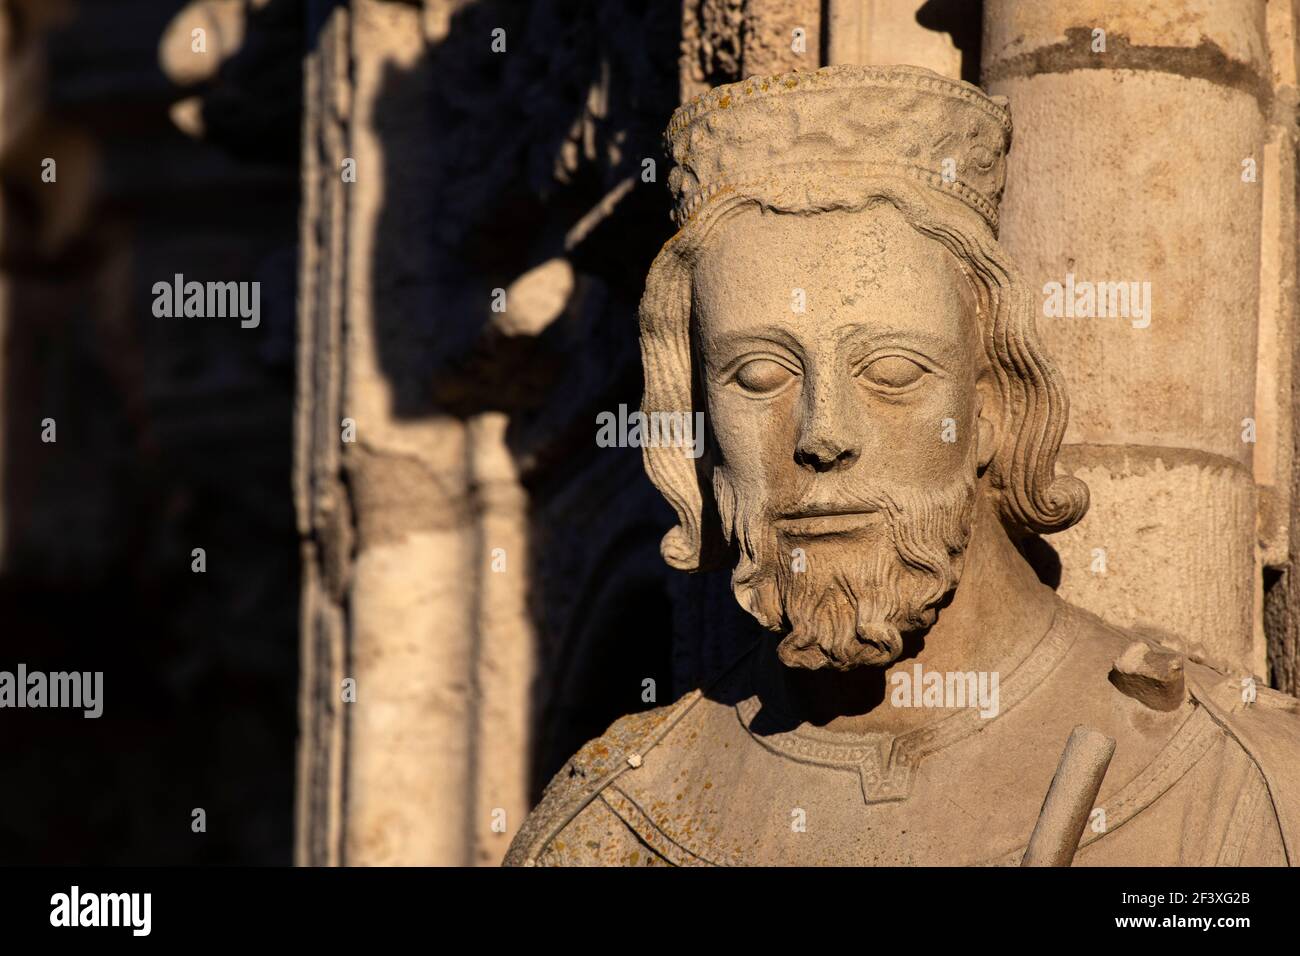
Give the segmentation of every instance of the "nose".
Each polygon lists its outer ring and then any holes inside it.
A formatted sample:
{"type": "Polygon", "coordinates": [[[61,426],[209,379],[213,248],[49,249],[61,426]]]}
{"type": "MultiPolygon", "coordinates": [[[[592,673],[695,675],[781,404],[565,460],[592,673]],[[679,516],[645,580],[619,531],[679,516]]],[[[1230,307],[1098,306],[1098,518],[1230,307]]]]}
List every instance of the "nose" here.
{"type": "Polygon", "coordinates": [[[857,460],[860,454],[859,448],[845,447],[847,443],[824,437],[801,438],[795,449],[795,460],[797,464],[816,472],[829,472],[849,467],[857,460]]]}
{"type": "Polygon", "coordinates": [[[817,374],[818,369],[810,368],[805,383],[801,421],[795,445],[794,458],[797,465],[815,472],[830,472],[848,468],[858,460],[862,449],[853,423],[856,417],[851,391],[836,374],[817,374]]]}

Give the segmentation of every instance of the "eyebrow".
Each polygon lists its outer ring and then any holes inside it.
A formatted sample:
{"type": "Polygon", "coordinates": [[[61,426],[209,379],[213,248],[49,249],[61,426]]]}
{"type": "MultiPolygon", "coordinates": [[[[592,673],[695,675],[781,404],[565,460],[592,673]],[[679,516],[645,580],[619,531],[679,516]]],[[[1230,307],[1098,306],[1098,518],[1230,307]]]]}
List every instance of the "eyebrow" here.
{"type": "Polygon", "coordinates": [[[803,356],[803,349],[799,341],[785,329],[777,325],[765,325],[756,328],[724,333],[720,335],[717,341],[719,347],[724,350],[730,352],[749,346],[777,343],[797,355],[803,356]]]}
{"type": "Polygon", "coordinates": [[[838,337],[841,344],[846,344],[865,339],[873,345],[888,345],[919,346],[933,352],[946,353],[960,352],[964,344],[922,329],[875,328],[856,323],[836,329],[833,333],[838,337]]]}
{"type": "MultiPolygon", "coordinates": [[[[862,343],[875,347],[894,345],[913,348],[939,363],[941,357],[959,356],[964,350],[963,344],[922,329],[903,329],[850,323],[829,331],[841,346],[862,343]]],[[[788,350],[802,362],[805,355],[804,347],[786,328],[772,323],[753,328],[721,333],[717,340],[717,347],[723,354],[719,363],[724,365],[746,348],[760,347],[774,343],[788,350]]]]}

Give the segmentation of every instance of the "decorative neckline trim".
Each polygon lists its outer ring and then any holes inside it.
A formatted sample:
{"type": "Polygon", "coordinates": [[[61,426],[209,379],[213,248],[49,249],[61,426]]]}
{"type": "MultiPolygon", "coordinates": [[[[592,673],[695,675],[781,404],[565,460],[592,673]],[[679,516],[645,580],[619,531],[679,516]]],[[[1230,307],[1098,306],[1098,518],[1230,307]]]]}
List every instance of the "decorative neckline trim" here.
{"type": "Polygon", "coordinates": [[[1070,616],[1060,613],[1061,601],[1044,636],[1014,670],[999,684],[1000,705],[998,715],[984,718],[972,706],[928,725],[897,735],[884,732],[849,734],[801,725],[793,730],[763,735],[755,732],[751,725],[763,706],[755,693],[735,704],[736,715],[748,735],[767,750],[800,763],[854,771],[860,776],[864,800],[868,804],[907,799],[911,792],[917,769],[924,759],[982,730],[1021,702],[1060,664],[1075,641],[1078,630],[1070,616]]]}

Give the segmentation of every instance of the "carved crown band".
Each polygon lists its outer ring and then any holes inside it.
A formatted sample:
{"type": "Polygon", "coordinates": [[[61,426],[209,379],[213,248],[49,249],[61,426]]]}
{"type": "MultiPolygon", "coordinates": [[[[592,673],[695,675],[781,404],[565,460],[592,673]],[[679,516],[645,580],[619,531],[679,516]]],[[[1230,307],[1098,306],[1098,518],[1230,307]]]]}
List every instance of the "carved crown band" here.
{"type": "Polygon", "coordinates": [[[667,146],[675,165],[669,177],[678,225],[683,225],[717,195],[776,179],[805,182],[814,195],[819,175],[851,173],[905,175],[959,200],[976,212],[996,235],[1011,132],[1011,119],[1004,100],[987,96],[976,87],[915,67],[835,66],[811,72],[752,79],[715,88],[677,109],[666,131],[667,146]]]}

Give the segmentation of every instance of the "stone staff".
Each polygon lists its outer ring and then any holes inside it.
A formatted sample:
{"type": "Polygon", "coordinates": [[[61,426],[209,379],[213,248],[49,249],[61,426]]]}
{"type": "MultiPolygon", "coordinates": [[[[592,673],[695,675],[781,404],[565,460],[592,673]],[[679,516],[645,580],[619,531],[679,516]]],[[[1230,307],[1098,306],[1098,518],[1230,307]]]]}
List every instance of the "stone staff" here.
{"type": "Polygon", "coordinates": [[[1099,732],[1080,725],[1074,728],[1067,742],[1026,849],[1021,866],[1070,866],[1088,818],[1115,749],[1115,741],[1099,732]]]}

